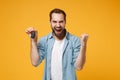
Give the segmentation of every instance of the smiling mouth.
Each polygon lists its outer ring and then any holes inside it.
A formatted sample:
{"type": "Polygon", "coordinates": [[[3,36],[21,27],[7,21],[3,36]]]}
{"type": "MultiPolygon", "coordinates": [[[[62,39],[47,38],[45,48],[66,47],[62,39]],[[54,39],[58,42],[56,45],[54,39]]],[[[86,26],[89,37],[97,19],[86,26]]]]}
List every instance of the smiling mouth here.
{"type": "Polygon", "coordinates": [[[59,37],[65,34],[66,34],[66,29],[61,29],[63,28],[58,29],[54,28],[53,31],[54,34],[59,37]]]}
{"type": "Polygon", "coordinates": [[[58,29],[60,30],[56,30],[57,32],[61,32],[62,29],[58,29]]]}
{"type": "Polygon", "coordinates": [[[63,28],[55,28],[55,31],[60,32],[62,29],[63,28]]]}

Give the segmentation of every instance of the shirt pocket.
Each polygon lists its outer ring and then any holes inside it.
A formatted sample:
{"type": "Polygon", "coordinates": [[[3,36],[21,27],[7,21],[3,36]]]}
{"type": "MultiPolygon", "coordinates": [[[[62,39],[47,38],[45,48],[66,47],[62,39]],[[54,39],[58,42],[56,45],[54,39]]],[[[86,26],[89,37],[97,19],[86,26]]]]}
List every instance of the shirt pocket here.
{"type": "Polygon", "coordinates": [[[72,46],[68,46],[67,50],[66,51],[66,56],[67,64],[70,65],[73,63],[73,59],[72,61],[73,57],[73,50],[72,46]]]}

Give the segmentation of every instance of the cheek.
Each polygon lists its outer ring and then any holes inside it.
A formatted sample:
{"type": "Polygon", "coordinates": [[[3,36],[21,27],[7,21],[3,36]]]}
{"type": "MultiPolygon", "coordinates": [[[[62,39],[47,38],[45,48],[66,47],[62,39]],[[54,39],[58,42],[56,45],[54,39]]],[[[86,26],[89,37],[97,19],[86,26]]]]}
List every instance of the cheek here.
{"type": "Polygon", "coordinates": [[[51,27],[54,28],[55,24],[51,24],[51,27]]]}
{"type": "Polygon", "coordinates": [[[60,24],[63,26],[65,26],[67,24],[64,22],[60,24]]]}
{"type": "Polygon", "coordinates": [[[61,24],[61,25],[64,29],[65,25],[65,24],[61,24]]]}

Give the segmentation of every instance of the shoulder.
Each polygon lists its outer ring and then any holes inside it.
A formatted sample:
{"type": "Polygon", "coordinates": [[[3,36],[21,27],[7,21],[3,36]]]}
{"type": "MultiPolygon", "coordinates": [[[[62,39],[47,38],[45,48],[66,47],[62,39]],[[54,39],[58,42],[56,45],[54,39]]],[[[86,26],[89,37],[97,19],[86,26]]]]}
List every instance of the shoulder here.
{"type": "Polygon", "coordinates": [[[69,41],[75,49],[77,46],[79,48],[81,44],[80,38],[79,37],[74,35],[70,33],[69,32],[67,36],[69,40],[69,41]]]}
{"type": "Polygon", "coordinates": [[[46,35],[41,37],[41,38],[38,39],[38,43],[43,43],[47,42],[48,38],[50,38],[50,37],[52,33],[50,33],[46,35]]]}
{"type": "Polygon", "coordinates": [[[80,38],[77,36],[70,33],[68,33],[67,36],[68,37],[70,41],[75,42],[80,42],[80,38]]]}

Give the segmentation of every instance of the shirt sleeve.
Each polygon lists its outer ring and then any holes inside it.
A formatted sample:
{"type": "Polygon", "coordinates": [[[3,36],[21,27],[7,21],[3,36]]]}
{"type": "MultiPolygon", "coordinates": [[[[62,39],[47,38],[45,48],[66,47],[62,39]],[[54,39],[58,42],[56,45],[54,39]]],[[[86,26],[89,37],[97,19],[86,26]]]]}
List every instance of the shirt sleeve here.
{"type": "Polygon", "coordinates": [[[78,56],[80,52],[80,47],[81,45],[80,38],[76,38],[74,39],[73,48],[73,62],[75,69],[76,67],[75,63],[78,56]]]}
{"type": "Polygon", "coordinates": [[[37,47],[39,56],[39,60],[38,65],[40,64],[45,57],[45,42],[44,38],[43,38],[39,39],[39,40],[37,44],[37,47]]]}

